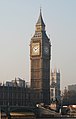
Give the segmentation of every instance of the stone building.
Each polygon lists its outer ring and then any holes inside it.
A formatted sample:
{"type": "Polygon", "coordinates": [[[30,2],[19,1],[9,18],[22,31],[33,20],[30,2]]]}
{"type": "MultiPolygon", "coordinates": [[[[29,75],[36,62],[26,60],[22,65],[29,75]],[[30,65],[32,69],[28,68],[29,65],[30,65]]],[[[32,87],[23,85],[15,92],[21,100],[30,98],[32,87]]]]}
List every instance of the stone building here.
{"type": "MultiPolygon", "coordinates": [[[[31,87],[32,89],[37,91],[38,92],[34,95],[40,100],[41,98],[41,102],[43,102],[45,104],[49,104],[50,102],[50,67],[51,51],[51,45],[50,40],[47,35],[46,33],[45,26],[42,16],[41,10],[40,9],[40,14],[38,20],[36,24],[36,27],[35,32],[32,38],[31,37],[30,48],[30,53],[31,69],[31,87]]],[[[35,100],[35,97],[34,98],[35,100]]]]}
{"type": "Polygon", "coordinates": [[[55,71],[51,71],[50,85],[50,96],[51,100],[60,100],[60,71],[55,69],[53,70],[55,71]]]}
{"type": "Polygon", "coordinates": [[[4,86],[0,86],[0,105],[5,106],[9,105],[10,106],[34,106],[37,102],[40,103],[41,102],[40,98],[35,95],[35,94],[39,92],[36,90],[35,90],[28,88],[16,86],[17,87],[11,86],[6,86],[2,85],[4,86]]]}
{"type": "Polygon", "coordinates": [[[15,77],[16,78],[11,81],[6,81],[6,84],[4,85],[8,86],[12,86],[17,87],[15,86],[21,87],[25,87],[26,83],[24,82],[26,81],[18,77],[17,78],[15,77]]]}

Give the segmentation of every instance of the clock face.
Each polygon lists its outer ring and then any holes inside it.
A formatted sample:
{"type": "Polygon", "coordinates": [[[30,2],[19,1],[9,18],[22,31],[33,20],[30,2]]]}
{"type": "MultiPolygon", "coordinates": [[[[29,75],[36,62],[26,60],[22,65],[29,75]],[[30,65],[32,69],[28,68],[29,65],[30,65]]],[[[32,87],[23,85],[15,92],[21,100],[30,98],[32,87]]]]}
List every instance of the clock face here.
{"type": "Polygon", "coordinates": [[[48,54],[49,52],[49,47],[47,46],[45,46],[44,49],[45,54],[48,54]]]}
{"type": "Polygon", "coordinates": [[[32,55],[39,55],[40,53],[40,43],[32,43],[32,55]]]}

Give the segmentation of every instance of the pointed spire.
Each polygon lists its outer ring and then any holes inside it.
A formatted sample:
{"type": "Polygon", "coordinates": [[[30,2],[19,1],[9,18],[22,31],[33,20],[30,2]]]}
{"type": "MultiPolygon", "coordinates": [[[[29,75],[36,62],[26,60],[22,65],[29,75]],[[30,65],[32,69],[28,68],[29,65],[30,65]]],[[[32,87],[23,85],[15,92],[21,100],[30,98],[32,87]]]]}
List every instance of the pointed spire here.
{"type": "Polygon", "coordinates": [[[41,13],[41,5],[40,7],[40,15],[41,13]]]}
{"type": "Polygon", "coordinates": [[[40,14],[38,20],[36,24],[37,25],[45,26],[42,16],[41,7],[40,8],[40,14]]]}

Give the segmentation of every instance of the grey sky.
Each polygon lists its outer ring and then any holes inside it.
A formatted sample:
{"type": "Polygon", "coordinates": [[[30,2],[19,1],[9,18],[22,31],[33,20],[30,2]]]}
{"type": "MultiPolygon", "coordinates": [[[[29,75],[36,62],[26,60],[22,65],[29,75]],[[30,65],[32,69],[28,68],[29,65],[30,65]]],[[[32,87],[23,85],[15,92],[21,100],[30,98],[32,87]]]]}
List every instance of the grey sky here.
{"type": "Polygon", "coordinates": [[[61,86],[62,88],[68,85],[68,84],[72,84],[76,83],[76,36],[76,0],[46,0],[48,1],[42,0],[0,0],[0,79],[1,83],[3,81],[10,80],[15,77],[19,77],[23,78],[27,81],[31,80],[30,79],[30,65],[29,48],[30,40],[35,30],[35,25],[39,15],[39,10],[41,5],[42,9],[42,13],[44,21],[46,25],[46,30],[49,37],[50,34],[50,37],[52,45],[52,53],[51,68],[56,68],[60,69],[61,73],[61,86]]]}

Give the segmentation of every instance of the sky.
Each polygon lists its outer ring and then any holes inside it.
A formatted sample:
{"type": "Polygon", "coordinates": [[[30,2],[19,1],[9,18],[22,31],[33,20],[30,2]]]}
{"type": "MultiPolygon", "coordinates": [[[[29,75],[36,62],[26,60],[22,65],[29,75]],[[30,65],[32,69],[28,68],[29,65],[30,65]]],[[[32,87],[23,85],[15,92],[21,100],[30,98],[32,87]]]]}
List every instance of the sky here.
{"type": "Polygon", "coordinates": [[[50,64],[51,70],[55,68],[60,69],[61,81],[61,89],[64,89],[64,87],[72,84],[76,84],[76,0],[0,0],[0,82],[11,81],[14,77],[19,77],[26,80],[24,81],[30,81],[30,50],[29,52],[30,47],[29,46],[31,38],[34,34],[35,30],[35,25],[38,19],[40,10],[40,6],[42,9],[42,13],[43,19],[46,25],[46,32],[47,34],[50,38],[52,46],[51,61],[51,66],[50,64]]]}

